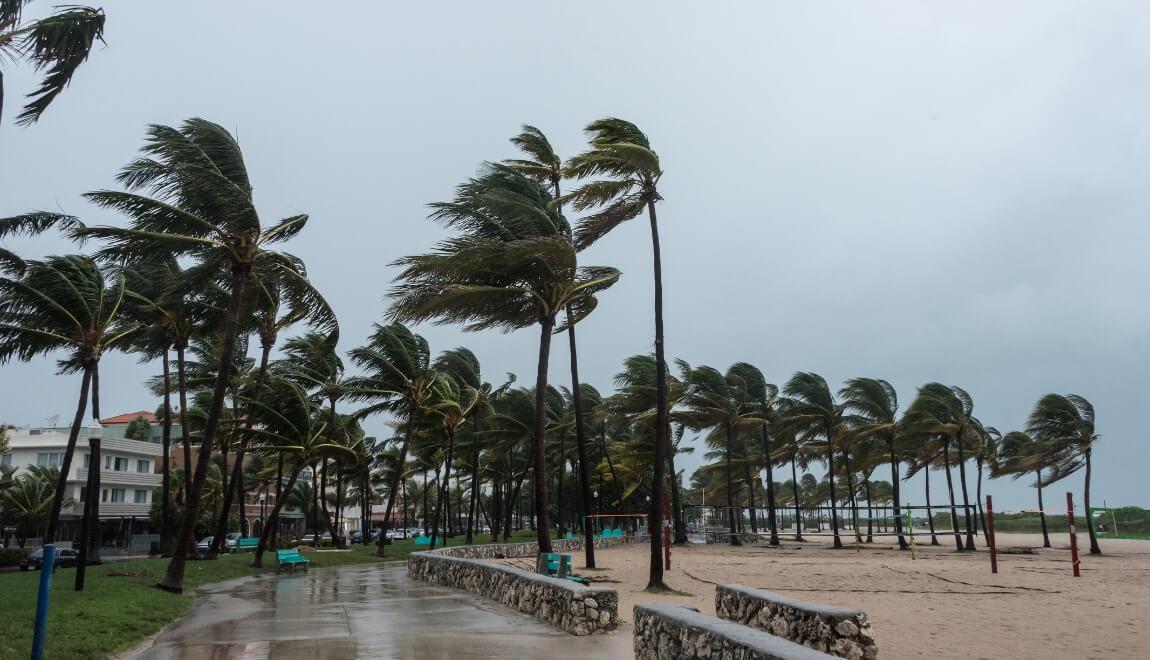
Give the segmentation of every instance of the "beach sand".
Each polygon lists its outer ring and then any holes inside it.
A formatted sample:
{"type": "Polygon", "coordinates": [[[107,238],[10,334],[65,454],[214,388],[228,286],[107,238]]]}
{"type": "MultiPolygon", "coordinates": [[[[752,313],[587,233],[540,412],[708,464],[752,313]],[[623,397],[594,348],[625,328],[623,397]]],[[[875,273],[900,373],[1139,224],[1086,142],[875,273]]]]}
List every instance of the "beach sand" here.
{"type": "MultiPolygon", "coordinates": [[[[646,594],[649,546],[639,543],[596,552],[599,570],[582,572],[620,592],[621,634],[631,634],[632,609],[635,603],[662,602],[690,605],[714,615],[714,583],[738,583],[820,603],[861,609],[868,614],[883,658],[1103,658],[1150,657],[1150,541],[1116,540],[1103,541],[1103,556],[1089,556],[1087,536],[1081,534],[1082,577],[1073,578],[1068,537],[1052,539],[1055,548],[1043,549],[1038,535],[998,534],[998,547],[1034,547],[1038,554],[999,554],[999,574],[991,574],[989,555],[980,536],[976,553],[956,553],[952,537],[940,537],[941,546],[920,546],[917,561],[888,541],[833,551],[828,544],[785,542],[775,549],[765,544],[736,547],[718,544],[674,546],[671,569],[665,573],[665,584],[690,596],[646,594]]],[[[530,569],[524,559],[504,561],[530,569]]],[[[584,563],[581,552],[573,557],[577,567],[584,563]]]]}

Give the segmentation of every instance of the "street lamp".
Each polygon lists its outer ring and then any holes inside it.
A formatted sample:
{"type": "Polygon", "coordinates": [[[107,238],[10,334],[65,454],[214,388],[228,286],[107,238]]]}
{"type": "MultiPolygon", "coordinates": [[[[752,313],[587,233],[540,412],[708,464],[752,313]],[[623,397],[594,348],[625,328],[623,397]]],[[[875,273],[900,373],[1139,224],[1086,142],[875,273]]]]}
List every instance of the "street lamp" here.
{"type": "MultiPolygon", "coordinates": [[[[103,427],[97,419],[93,419],[89,427],[89,459],[86,477],[86,496],[84,500],[79,540],[80,544],[77,569],[74,586],[75,591],[82,591],[84,587],[89,551],[95,552],[93,538],[98,535],[98,528],[100,477],[100,446],[103,427]]],[[[98,559],[94,554],[93,559],[98,559]]]]}

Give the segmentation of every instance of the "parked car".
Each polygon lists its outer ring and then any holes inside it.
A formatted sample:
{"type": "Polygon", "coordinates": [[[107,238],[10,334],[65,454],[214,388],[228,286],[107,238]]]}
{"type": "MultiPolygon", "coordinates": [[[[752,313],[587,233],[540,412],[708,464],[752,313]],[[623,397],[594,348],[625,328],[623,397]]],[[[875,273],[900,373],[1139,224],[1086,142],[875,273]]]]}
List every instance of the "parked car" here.
{"type": "Polygon", "coordinates": [[[239,539],[243,536],[241,532],[233,532],[227,534],[226,539],[226,543],[228,548],[232,550],[238,549],[238,545],[239,539]]]}
{"type": "Polygon", "coordinates": [[[382,532],[382,528],[374,528],[369,531],[369,539],[372,541],[378,541],[379,538],[382,532]]]}
{"type": "Polygon", "coordinates": [[[212,543],[214,540],[214,536],[208,536],[201,539],[197,544],[197,551],[202,554],[208,552],[212,543]]]}
{"type": "Polygon", "coordinates": [[[332,536],[328,531],[319,536],[319,542],[317,543],[316,535],[311,533],[305,534],[297,540],[297,545],[305,545],[315,547],[332,544],[332,536]]]}
{"type": "Polygon", "coordinates": [[[363,542],[363,533],[357,530],[351,533],[349,541],[354,544],[358,544],[363,542]]]}
{"type": "MultiPolygon", "coordinates": [[[[58,549],[55,556],[54,566],[58,568],[78,566],[79,561],[79,555],[78,551],[70,549],[58,549]]],[[[26,555],[20,559],[19,567],[20,571],[38,570],[42,569],[44,563],[43,548],[35,550],[31,555],[26,555]]],[[[97,559],[94,557],[87,562],[90,565],[98,563],[97,559]]]]}

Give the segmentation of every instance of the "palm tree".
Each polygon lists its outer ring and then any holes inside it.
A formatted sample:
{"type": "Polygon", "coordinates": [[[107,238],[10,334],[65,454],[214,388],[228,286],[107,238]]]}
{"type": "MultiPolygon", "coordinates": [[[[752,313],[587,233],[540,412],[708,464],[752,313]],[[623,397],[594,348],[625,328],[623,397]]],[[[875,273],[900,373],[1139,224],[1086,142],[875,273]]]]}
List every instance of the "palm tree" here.
{"type": "Polygon", "coordinates": [[[810,460],[805,438],[787,425],[780,412],[776,409],[778,416],[773,432],[777,441],[774,457],[779,463],[790,463],[792,476],[786,483],[790,485],[791,491],[790,498],[795,508],[795,540],[800,542],[804,540],[802,536],[802,507],[803,501],[799,491],[801,482],[797,473],[800,466],[804,471],[808,468],[810,460]]]}
{"type": "MultiPolygon", "coordinates": [[[[400,323],[385,326],[376,324],[367,344],[352,350],[349,355],[356,366],[367,373],[363,377],[348,379],[346,396],[350,401],[373,402],[354,414],[359,419],[378,413],[388,413],[399,419],[405,427],[397,461],[397,465],[406,465],[408,451],[415,434],[415,426],[433,398],[437,375],[431,364],[430,350],[427,341],[400,323]]],[[[383,556],[387,534],[403,471],[394,469],[389,486],[382,530],[376,553],[383,556]]]]}
{"type": "Polygon", "coordinates": [[[451,528],[450,515],[450,478],[456,435],[466,423],[478,401],[478,394],[476,390],[467,385],[462,385],[451,376],[443,371],[445,365],[450,363],[454,356],[449,356],[446,363],[437,361],[435,368],[440,372],[433,387],[434,395],[427,408],[427,413],[440,419],[446,443],[443,478],[439,485],[436,514],[432,524],[431,549],[434,549],[440,522],[440,514],[442,511],[447,528],[451,528]]]}
{"type": "Polygon", "coordinates": [[[825,456],[828,466],[828,478],[830,493],[831,519],[834,549],[843,547],[839,533],[834,477],[835,473],[834,455],[843,435],[843,421],[844,409],[836,400],[825,380],[819,375],[808,372],[796,372],[785,386],[784,391],[788,398],[781,400],[779,405],[785,419],[784,424],[791,427],[795,432],[803,434],[809,442],[821,438],[825,440],[825,456]]]}
{"type": "MultiPolygon", "coordinates": [[[[222,126],[197,118],[185,121],[180,128],[152,125],[141,157],[126,166],[117,177],[128,191],[100,191],[86,194],[88,199],[101,207],[122,212],[131,220],[128,228],[108,227],[78,229],[78,236],[107,240],[108,246],[99,253],[109,258],[134,260],[157,254],[195,257],[200,267],[227,277],[229,300],[218,337],[220,364],[232,364],[245,292],[254,267],[275,263],[291,268],[295,260],[266,248],[271,244],[287,240],[298,234],[306,224],[307,215],[292,216],[267,229],[262,226],[252,198],[252,188],[239,144],[222,126]],[[151,192],[152,197],[135,191],[151,192]]],[[[199,513],[200,499],[218,432],[230,375],[227,369],[220,369],[216,376],[188,504],[188,512],[168,568],[157,586],[167,591],[182,592],[186,557],[193,541],[194,522],[199,513]]]]}
{"type": "MultiPolygon", "coordinates": [[[[439,245],[434,253],[403,258],[395,263],[403,269],[393,290],[394,300],[390,314],[396,320],[414,322],[433,320],[438,324],[463,323],[468,331],[497,328],[507,331],[540,325],[539,359],[536,380],[536,425],[533,441],[533,461],[537,477],[547,474],[544,452],[544,410],[551,337],[559,312],[570,307],[574,315],[565,321],[570,325],[593,311],[596,293],[612,285],[620,277],[616,269],[604,267],[578,267],[567,223],[551,204],[553,198],[546,189],[507,166],[486,164],[479,175],[459,187],[454,202],[434,204],[432,217],[460,233],[439,245]]],[[[551,551],[547,511],[546,478],[536,478],[534,488],[536,524],[540,552],[551,551]]]]}
{"type": "MultiPolygon", "coordinates": [[[[557,209],[562,215],[561,184],[564,174],[562,160],[555,152],[546,136],[539,129],[525,124],[521,133],[511,140],[527,158],[507,160],[506,164],[539,183],[551,186],[557,209]]],[[[580,493],[584,514],[590,513],[592,506],[592,494],[587,452],[581,386],[579,378],[577,348],[575,333],[575,315],[570,305],[564,309],[568,319],[567,326],[572,384],[571,390],[580,478],[580,493]]],[[[593,539],[594,533],[588,519],[583,519],[585,564],[587,568],[596,568],[593,539]]]]}
{"type": "Polygon", "coordinates": [[[961,388],[932,382],[922,386],[907,412],[909,423],[914,430],[926,433],[945,435],[947,439],[947,446],[942,453],[947,470],[948,484],[950,480],[950,459],[949,444],[952,440],[956,449],[965,525],[965,545],[958,549],[974,550],[974,531],[965,470],[966,456],[965,447],[979,445],[983,433],[981,424],[973,415],[973,403],[969,394],[961,388]]]}
{"type": "MultiPolygon", "coordinates": [[[[46,74],[38,88],[27,96],[30,100],[16,119],[17,124],[26,126],[36,122],[60,93],[67,87],[78,68],[88,57],[96,41],[103,42],[105,15],[102,9],[83,6],[58,6],[52,15],[38,20],[22,21],[23,8],[31,0],[10,0],[0,3],[0,62],[26,59],[36,71],[46,74]]],[[[0,111],[3,103],[3,76],[0,72],[0,111]]]]}
{"type": "Polygon", "coordinates": [[[26,262],[21,276],[0,276],[0,350],[0,365],[15,357],[22,361],[61,350],[66,354],[57,363],[61,374],[82,373],[81,390],[48,519],[44,543],[54,542],[71,463],[91,391],[94,417],[98,417],[98,367],[101,356],[107,351],[127,348],[139,326],[120,317],[127,287],[121,274],[111,286],[103,269],[91,258],[73,255],[26,262]]]}
{"type": "MultiPolygon", "coordinates": [[[[776,408],[778,389],[776,385],[767,383],[761,371],[747,363],[738,363],[730,368],[740,374],[747,386],[747,395],[751,398],[759,416],[765,420],[759,431],[762,442],[762,451],[761,460],[766,469],[766,492],[768,509],[769,545],[779,545],[776,515],[776,495],[774,487],[773,471],[774,463],[771,446],[771,435],[776,432],[773,427],[779,426],[779,414],[776,408]]],[[[752,522],[754,515],[752,507],[752,522]]]]}
{"type": "MultiPolygon", "coordinates": [[[[331,420],[325,410],[311,398],[303,387],[286,379],[270,376],[266,388],[259,400],[245,397],[243,402],[248,412],[256,421],[248,431],[260,444],[264,451],[286,452],[292,455],[286,491],[292,492],[304,467],[315,462],[322,455],[333,452],[347,457],[353,462],[357,459],[354,449],[342,444],[331,442],[327,427],[331,420]]],[[[250,565],[259,568],[273,529],[278,528],[278,516],[287,498],[278,498],[261,535],[260,541],[250,565]]]]}
{"type": "Polygon", "coordinates": [[[721,448],[724,455],[727,505],[729,516],[730,545],[741,545],[736,527],[736,518],[741,509],[736,509],[732,462],[738,437],[759,428],[765,423],[765,419],[758,416],[757,403],[750,395],[748,382],[744,379],[745,365],[740,363],[729,369],[725,375],[710,366],[689,369],[685,392],[682,400],[683,410],[678,416],[687,428],[696,431],[710,430],[705,440],[709,446],[721,448]]]}
{"type": "MultiPolygon", "coordinates": [[[[252,396],[258,400],[267,377],[271,353],[281,332],[300,322],[306,322],[312,327],[329,335],[335,343],[338,339],[338,324],[334,313],[327,302],[308,280],[303,263],[294,257],[287,256],[281,261],[262,261],[253,270],[249,281],[250,291],[244,295],[251,304],[249,324],[253,327],[261,348],[259,364],[252,396]]],[[[228,520],[237,490],[243,502],[242,478],[247,439],[253,418],[249,417],[245,422],[240,437],[229,487],[224,492],[223,505],[216,527],[210,554],[218,554],[226,537],[228,520]]],[[[333,435],[337,428],[335,407],[336,397],[329,400],[329,414],[332,420],[328,428],[333,435]]]]}
{"type": "MultiPolygon", "coordinates": [[[[60,471],[56,468],[41,466],[29,466],[14,478],[6,489],[0,491],[0,507],[16,529],[17,544],[23,548],[27,539],[34,536],[49,523],[52,510],[60,508],[55,506],[56,498],[53,487],[60,479],[60,471]]],[[[62,505],[71,505],[71,500],[62,501],[62,505]]]]}
{"type": "Polygon", "coordinates": [[[1045,483],[1042,471],[1048,467],[1045,461],[1046,457],[1040,452],[1044,447],[1037,443],[1026,432],[1012,431],[1003,436],[998,444],[998,450],[991,464],[991,477],[996,478],[1007,475],[1015,479],[1032,472],[1036,475],[1035,484],[1038,495],[1038,508],[1043,538],[1043,547],[1051,547],[1043,500],[1042,489],[1045,483]]]}
{"type": "Polygon", "coordinates": [[[1040,452],[1049,458],[1054,473],[1048,483],[1062,479],[1085,466],[1084,493],[1084,504],[1090,541],[1090,554],[1100,554],[1101,550],[1090,516],[1091,461],[1093,446],[1100,436],[1096,431],[1094,406],[1084,397],[1074,394],[1063,395],[1047,394],[1037,402],[1028,420],[1027,431],[1041,446],[1040,452]]]}
{"type": "Polygon", "coordinates": [[[907,550],[909,546],[903,534],[900,508],[899,475],[900,458],[896,453],[896,442],[898,423],[898,403],[897,394],[893,386],[885,380],[868,378],[855,378],[848,381],[839,393],[844,409],[850,413],[846,418],[850,428],[849,435],[852,442],[865,441],[872,438],[879,440],[886,446],[889,458],[894,505],[893,511],[895,528],[900,550],[907,550]]]}
{"type": "MultiPolygon", "coordinates": [[[[649,523],[650,530],[662,528],[663,465],[670,453],[670,440],[667,371],[663,326],[663,298],[661,253],[655,204],[662,199],[657,187],[662,175],[658,155],[651,148],[647,136],[633,123],[617,118],[603,118],[586,127],[591,149],[569,160],[565,168],[566,175],[580,180],[595,177],[606,177],[584,184],[562,199],[569,200],[577,211],[596,210],[581,220],[575,236],[575,247],[581,251],[623,223],[647,212],[651,231],[654,278],[655,333],[655,354],[657,365],[657,386],[656,451],[649,523]]],[[[664,589],[661,534],[652,533],[648,589],[664,589]]]]}

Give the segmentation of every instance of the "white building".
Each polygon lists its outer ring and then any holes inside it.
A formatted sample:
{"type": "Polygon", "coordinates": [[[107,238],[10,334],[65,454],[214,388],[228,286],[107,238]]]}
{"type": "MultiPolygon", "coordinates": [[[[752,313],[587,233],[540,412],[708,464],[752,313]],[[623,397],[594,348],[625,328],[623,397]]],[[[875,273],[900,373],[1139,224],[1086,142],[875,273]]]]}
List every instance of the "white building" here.
{"type": "MultiPolygon", "coordinates": [[[[117,423],[126,415],[105,420],[108,424],[101,429],[101,452],[99,510],[103,534],[111,545],[117,545],[115,538],[150,533],[149,512],[163,480],[158,468],[162,458],[162,446],[157,442],[125,439],[123,435],[128,423],[117,423]]],[[[61,468],[71,429],[58,427],[20,427],[7,429],[9,451],[0,456],[0,464],[15,467],[17,475],[28,466],[36,465],[61,468]]],[[[73,505],[62,509],[59,539],[65,540],[74,538],[88,493],[86,485],[91,460],[88,439],[92,434],[92,427],[83,427],[80,432],[67,479],[65,498],[74,501],[73,505]]]]}

